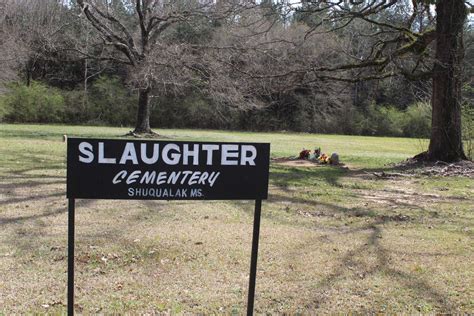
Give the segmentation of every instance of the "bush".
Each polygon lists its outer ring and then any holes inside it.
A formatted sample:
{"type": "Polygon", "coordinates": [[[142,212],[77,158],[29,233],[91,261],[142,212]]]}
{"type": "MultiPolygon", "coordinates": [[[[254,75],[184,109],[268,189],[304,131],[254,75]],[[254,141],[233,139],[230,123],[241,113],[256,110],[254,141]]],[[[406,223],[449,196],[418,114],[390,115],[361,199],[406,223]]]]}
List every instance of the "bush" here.
{"type": "Polygon", "coordinates": [[[84,94],[83,89],[76,89],[74,90],[63,90],[62,94],[65,101],[64,120],[64,123],[74,124],[78,124],[88,122],[91,118],[91,114],[88,108],[87,100],[89,99],[84,94]]]}
{"type": "Polygon", "coordinates": [[[152,108],[150,120],[151,125],[163,128],[201,128],[218,129],[226,126],[225,119],[231,120],[231,116],[228,112],[228,109],[222,109],[227,113],[222,113],[203,96],[196,93],[191,93],[187,96],[159,97],[152,99],[152,108]]]}
{"type": "Polygon", "coordinates": [[[5,121],[12,122],[26,122],[55,123],[62,122],[64,109],[64,99],[58,90],[47,86],[41,83],[34,81],[28,86],[18,83],[8,85],[9,90],[0,100],[2,110],[5,121]]]}
{"type": "Polygon", "coordinates": [[[376,122],[375,123],[377,127],[377,135],[384,136],[402,136],[402,130],[401,123],[404,119],[404,113],[396,108],[389,106],[391,107],[382,107],[378,109],[377,114],[375,118],[376,122]]]}
{"type": "Polygon", "coordinates": [[[89,85],[86,95],[84,92],[84,88],[79,86],[76,90],[67,91],[63,90],[62,92],[65,102],[64,123],[82,124],[105,125],[120,126],[133,124],[136,116],[137,96],[130,91],[118,78],[114,77],[101,76],[89,85]]]}
{"type": "Polygon", "coordinates": [[[86,107],[83,111],[89,114],[89,119],[87,123],[92,123],[100,125],[104,124],[116,126],[130,126],[135,122],[137,105],[137,94],[132,94],[121,82],[118,77],[112,77],[100,76],[93,84],[90,89],[87,102],[86,107]]]}
{"type": "Polygon", "coordinates": [[[403,120],[403,113],[393,107],[385,106],[387,107],[378,107],[374,104],[370,104],[364,111],[360,111],[358,115],[355,118],[355,129],[358,133],[363,135],[386,136],[402,136],[402,130],[399,123],[403,120]]]}
{"type": "MultiPolygon", "coordinates": [[[[288,95],[273,103],[268,107],[243,111],[214,104],[204,95],[195,91],[190,91],[182,96],[152,97],[151,125],[160,128],[194,128],[260,130],[289,130],[303,132],[348,134],[426,138],[430,136],[431,116],[431,107],[429,103],[416,103],[411,105],[404,111],[388,106],[378,106],[374,103],[363,109],[353,107],[349,99],[334,100],[330,104],[325,96],[317,94],[288,95]]],[[[0,121],[107,125],[118,126],[129,126],[135,124],[137,101],[137,94],[131,92],[118,77],[101,76],[91,83],[85,95],[83,87],[79,86],[73,90],[59,90],[34,81],[30,86],[19,84],[11,84],[7,93],[0,97],[0,121]]],[[[472,156],[473,120],[473,107],[466,104],[463,108],[463,139],[466,145],[466,153],[472,156]]]]}
{"type": "Polygon", "coordinates": [[[9,112],[5,101],[6,100],[6,96],[0,95],[0,122],[4,122],[6,120],[6,116],[7,116],[9,112]]]}
{"type": "Polygon", "coordinates": [[[85,96],[83,86],[73,90],[61,90],[51,87],[39,82],[32,82],[30,86],[18,83],[10,84],[7,93],[0,97],[0,121],[15,122],[58,123],[112,125],[119,126],[133,124],[136,116],[137,96],[129,91],[118,78],[103,76],[94,81],[90,86],[85,96]]]}
{"type": "Polygon", "coordinates": [[[403,133],[403,136],[407,137],[428,138],[430,137],[431,129],[431,118],[432,112],[431,105],[426,102],[419,102],[409,106],[405,112],[401,121],[403,133]]]}
{"type": "Polygon", "coordinates": [[[465,153],[468,159],[473,160],[474,158],[474,105],[471,103],[465,103],[462,108],[462,135],[464,146],[465,153]]]}
{"type": "Polygon", "coordinates": [[[382,136],[429,138],[431,130],[431,107],[429,103],[420,102],[411,105],[404,111],[399,110],[394,107],[388,106],[382,106],[378,107],[373,104],[369,106],[364,110],[359,110],[354,113],[352,121],[353,129],[355,134],[382,136]]]}

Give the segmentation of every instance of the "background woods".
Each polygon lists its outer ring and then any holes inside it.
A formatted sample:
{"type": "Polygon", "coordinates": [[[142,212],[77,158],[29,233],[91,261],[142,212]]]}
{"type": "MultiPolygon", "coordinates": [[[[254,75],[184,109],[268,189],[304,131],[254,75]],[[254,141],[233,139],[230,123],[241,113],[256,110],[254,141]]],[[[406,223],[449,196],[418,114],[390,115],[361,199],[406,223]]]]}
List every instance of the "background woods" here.
{"type": "MultiPolygon", "coordinates": [[[[0,120],[10,122],[44,122],[125,126],[134,126],[133,133],[151,133],[151,128],[180,127],[255,130],[289,130],[306,132],[419,137],[431,138],[427,159],[454,160],[465,157],[461,141],[473,139],[472,83],[473,33],[468,15],[471,5],[464,1],[364,1],[355,3],[343,1],[205,1],[191,0],[169,1],[135,0],[90,1],[28,0],[13,1],[3,0],[0,4],[0,66],[0,120]]],[[[473,149],[466,147],[467,155],[473,149]]]]}

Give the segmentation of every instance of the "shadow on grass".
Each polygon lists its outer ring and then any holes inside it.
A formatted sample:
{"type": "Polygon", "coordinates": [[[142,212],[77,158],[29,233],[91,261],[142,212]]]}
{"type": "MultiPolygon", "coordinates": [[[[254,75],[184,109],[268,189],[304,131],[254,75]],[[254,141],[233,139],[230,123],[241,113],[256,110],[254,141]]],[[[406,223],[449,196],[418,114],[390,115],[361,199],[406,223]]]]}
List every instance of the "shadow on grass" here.
{"type": "MultiPolygon", "coordinates": [[[[433,306],[443,312],[455,311],[455,306],[445,291],[432,287],[426,278],[402,270],[391,264],[391,257],[398,257],[399,253],[386,248],[381,242],[383,237],[383,225],[390,223],[397,222],[414,221],[415,218],[401,214],[384,215],[380,212],[359,207],[350,208],[330,203],[295,197],[276,194],[270,194],[269,202],[285,201],[290,203],[310,205],[324,210],[317,216],[331,216],[335,214],[339,214],[350,217],[361,217],[360,223],[367,223],[360,226],[354,227],[342,225],[338,226],[320,224],[317,228],[324,232],[330,231],[337,234],[352,234],[358,232],[369,232],[369,236],[363,245],[346,253],[334,264],[335,268],[328,276],[316,282],[315,287],[318,292],[313,301],[305,306],[309,310],[314,310],[326,303],[327,299],[324,293],[333,289],[341,279],[348,278],[355,280],[381,274],[401,288],[406,289],[408,293],[414,293],[415,297],[424,300],[433,306]],[[369,257],[375,255],[376,263],[369,266],[359,257],[369,257]]],[[[432,212],[420,206],[415,206],[411,204],[388,198],[390,203],[412,208],[417,207],[421,212],[418,219],[422,220],[432,216],[432,212]]],[[[372,313],[381,311],[369,309],[361,312],[372,313]]],[[[273,218],[264,212],[262,216],[273,218]]],[[[396,290],[396,286],[389,285],[391,289],[396,290]]],[[[250,210],[242,208],[246,213],[250,210]]]]}
{"type": "MultiPolygon", "coordinates": [[[[365,244],[358,248],[350,251],[339,260],[340,262],[330,275],[318,282],[316,286],[319,292],[323,292],[332,288],[335,282],[346,276],[354,278],[365,278],[372,275],[381,273],[389,277],[392,281],[409,290],[415,294],[417,298],[422,298],[439,308],[444,312],[453,311],[455,307],[448,297],[448,293],[444,293],[434,288],[425,280],[413,274],[398,270],[390,265],[390,258],[392,253],[380,243],[383,231],[381,227],[387,220],[377,220],[372,223],[365,226],[365,229],[370,229],[371,232],[365,244]],[[357,257],[366,255],[370,256],[371,252],[376,254],[376,262],[374,268],[369,268],[362,262],[358,262],[357,257]],[[355,271],[355,275],[351,276],[352,271],[355,271]]],[[[326,300],[323,294],[318,296],[309,304],[306,307],[311,309],[320,307],[326,300]]],[[[380,311],[367,310],[362,312],[372,313],[380,311]]]]}
{"type": "MultiPolygon", "coordinates": [[[[11,191],[18,189],[30,189],[46,185],[66,184],[66,180],[65,177],[55,176],[49,176],[46,178],[60,178],[64,180],[46,181],[37,181],[38,177],[32,177],[28,176],[21,176],[20,179],[25,180],[25,182],[13,183],[0,183],[0,189],[4,191],[8,197],[11,191]],[[36,180],[29,180],[34,179],[36,180]]],[[[37,176],[44,179],[46,176],[37,176]]]]}
{"type": "Polygon", "coordinates": [[[297,185],[299,186],[310,185],[314,185],[320,182],[324,182],[332,186],[339,187],[343,187],[338,181],[341,177],[346,176],[349,172],[349,170],[331,166],[311,167],[289,167],[276,164],[272,164],[270,171],[270,184],[275,185],[283,189],[288,187],[297,185]]]}
{"type": "Polygon", "coordinates": [[[31,201],[32,202],[37,202],[41,200],[50,198],[55,197],[65,196],[65,192],[56,192],[58,193],[54,193],[42,195],[29,196],[18,198],[11,198],[4,200],[0,201],[0,206],[25,202],[31,201]]]}
{"type": "MultiPolygon", "coordinates": [[[[318,229],[324,232],[330,231],[337,234],[352,234],[358,232],[369,232],[369,236],[363,245],[346,253],[334,264],[335,268],[328,276],[316,282],[315,287],[318,292],[313,301],[305,306],[309,310],[315,310],[326,303],[327,299],[324,293],[332,289],[342,279],[347,278],[356,279],[369,277],[373,275],[382,274],[392,282],[412,293],[418,298],[425,300],[443,312],[455,311],[455,305],[449,298],[448,293],[435,288],[429,284],[428,280],[413,273],[405,272],[391,264],[391,257],[399,257],[399,251],[393,251],[383,246],[381,242],[383,237],[383,226],[389,223],[413,221],[413,218],[400,215],[383,215],[379,212],[358,207],[350,208],[330,203],[320,202],[309,199],[298,198],[275,194],[271,194],[268,202],[285,201],[292,203],[305,204],[324,209],[322,216],[331,216],[335,213],[350,217],[362,217],[364,225],[355,227],[347,226],[326,226],[319,224],[318,229]],[[375,264],[369,266],[357,258],[375,256],[376,260],[375,264]]],[[[431,212],[425,208],[419,207],[422,212],[420,219],[430,216],[431,212]]],[[[381,311],[367,309],[361,312],[372,313],[381,311]]],[[[406,206],[412,207],[414,205],[406,204],[406,206]]]]}
{"type": "Polygon", "coordinates": [[[23,173],[30,171],[43,170],[59,170],[65,168],[66,158],[66,148],[64,145],[64,156],[55,156],[50,152],[46,150],[26,153],[13,152],[3,156],[2,159],[2,167],[14,173],[20,171],[23,173]]]}
{"type": "Polygon", "coordinates": [[[324,165],[316,165],[313,167],[291,167],[282,165],[272,162],[270,172],[270,184],[280,187],[283,189],[290,186],[305,186],[321,184],[327,184],[333,187],[341,188],[345,187],[339,181],[342,177],[347,178],[359,177],[363,175],[369,175],[375,172],[393,172],[398,171],[397,167],[366,168],[358,169],[349,169],[338,166],[324,165]]]}
{"type": "MultiPolygon", "coordinates": [[[[46,217],[60,215],[58,214],[66,213],[68,210],[67,206],[63,206],[53,210],[40,213],[31,215],[23,216],[0,218],[0,226],[4,225],[13,224],[19,224],[29,220],[34,220],[46,217]]],[[[83,207],[89,205],[94,201],[92,200],[80,200],[76,202],[76,206],[83,207]]],[[[40,199],[44,199],[59,196],[64,194],[62,191],[61,193],[57,193],[46,195],[39,196],[40,199]]]]}
{"type": "MultiPolygon", "coordinates": [[[[269,197],[270,202],[284,201],[285,202],[305,204],[318,207],[323,207],[328,208],[333,211],[349,216],[362,217],[375,217],[377,214],[373,211],[365,209],[367,208],[357,207],[349,208],[334,204],[315,200],[311,199],[307,199],[295,197],[291,197],[277,194],[270,194],[269,197]]],[[[429,215],[432,213],[424,208],[420,206],[402,202],[391,198],[381,198],[381,200],[384,200],[395,205],[402,206],[409,208],[416,208],[425,213],[424,215],[429,215]]]]}
{"type": "Polygon", "coordinates": [[[277,186],[284,189],[290,186],[305,186],[319,184],[326,184],[334,187],[341,188],[345,187],[339,181],[342,177],[347,178],[354,178],[359,179],[362,177],[381,181],[399,179],[405,179],[403,173],[406,173],[406,177],[411,175],[424,176],[416,173],[423,165],[416,164],[408,165],[389,165],[376,168],[371,168],[349,169],[338,166],[324,165],[317,165],[310,167],[299,167],[287,166],[272,162],[270,170],[270,184],[277,186]],[[381,173],[376,175],[375,173],[381,173]]]}

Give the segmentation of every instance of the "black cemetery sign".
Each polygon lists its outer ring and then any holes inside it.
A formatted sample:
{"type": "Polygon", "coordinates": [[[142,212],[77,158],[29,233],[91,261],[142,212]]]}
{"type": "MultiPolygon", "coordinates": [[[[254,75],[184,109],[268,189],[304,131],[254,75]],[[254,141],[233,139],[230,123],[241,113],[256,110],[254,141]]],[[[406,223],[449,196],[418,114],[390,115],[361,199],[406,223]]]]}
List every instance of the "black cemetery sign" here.
{"type": "Polygon", "coordinates": [[[103,139],[67,138],[67,196],[69,200],[68,243],[68,314],[72,315],[74,311],[74,261],[75,199],[196,200],[255,200],[254,223],[247,314],[253,314],[261,205],[261,200],[267,198],[268,188],[270,144],[266,143],[195,142],[103,139]]]}
{"type": "Polygon", "coordinates": [[[249,200],[267,199],[269,158],[269,144],[241,143],[172,142],[154,141],[104,140],[71,138],[68,141],[67,194],[69,198],[114,199],[130,199],[191,200],[195,199],[214,200],[249,200]]]}

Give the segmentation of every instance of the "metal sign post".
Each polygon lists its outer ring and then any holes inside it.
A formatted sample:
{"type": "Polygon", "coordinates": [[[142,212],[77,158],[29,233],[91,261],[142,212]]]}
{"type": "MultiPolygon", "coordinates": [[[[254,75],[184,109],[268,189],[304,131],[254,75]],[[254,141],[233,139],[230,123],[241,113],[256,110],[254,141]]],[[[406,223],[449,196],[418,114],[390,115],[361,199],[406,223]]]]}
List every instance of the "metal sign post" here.
{"type": "Polygon", "coordinates": [[[171,142],[167,141],[85,139],[68,137],[67,162],[68,231],[68,264],[67,311],[70,316],[74,315],[74,255],[75,233],[75,198],[90,199],[174,200],[255,200],[247,311],[247,315],[253,315],[254,307],[259,239],[262,199],[266,199],[268,195],[270,144],[256,143],[171,142]]]}
{"type": "Polygon", "coordinates": [[[68,202],[68,264],[68,276],[67,299],[68,302],[67,307],[68,315],[74,315],[74,265],[75,229],[75,198],[70,198],[68,202]]]}
{"type": "Polygon", "coordinates": [[[252,243],[251,262],[249,282],[248,298],[247,309],[247,315],[252,316],[254,311],[255,291],[256,283],[257,263],[259,240],[260,225],[261,211],[261,200],[256,200],[255,203],[254,221],[253,230],[252,243]]]}
{"type": "MultiPolygon", "coordinates": [[[[252,316],[254,311],[256,280],[258,253],[261,212],[261,200],[256,200],[255,205],[253,229],[251,257],[249,281],[247,308],[247,315],[252,316]]],[[[70,316],[74,316],[74,269],[75,225],[75,199],[69,199],[68,218],[68,274],[67,297],[67,314],[70,316]]]]}

